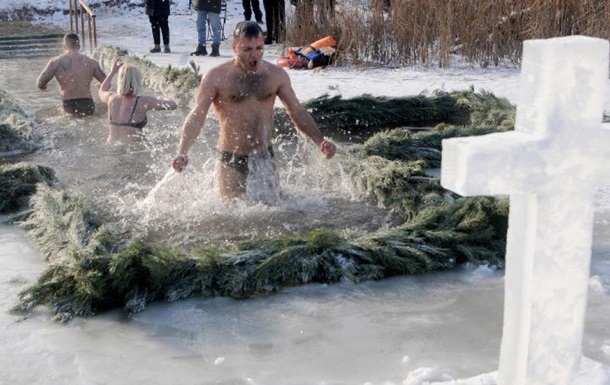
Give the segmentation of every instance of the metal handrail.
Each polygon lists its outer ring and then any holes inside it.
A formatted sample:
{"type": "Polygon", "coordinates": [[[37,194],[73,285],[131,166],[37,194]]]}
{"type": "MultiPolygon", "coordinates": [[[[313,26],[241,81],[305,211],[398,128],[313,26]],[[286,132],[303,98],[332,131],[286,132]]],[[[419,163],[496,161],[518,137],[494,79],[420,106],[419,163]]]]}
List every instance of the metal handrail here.
{"type": "Polygon", "coordinates": [[[69,0],[70,28],[70,32],[79,34],[79,16],[80,18],[80,25],[81,41],[85,42],[85,14],[87,18],[87,22],[89,44],[90,52],[97,47],[97,40],[96,17],[95,13],[91,9],[84,0],[69,0]]]}

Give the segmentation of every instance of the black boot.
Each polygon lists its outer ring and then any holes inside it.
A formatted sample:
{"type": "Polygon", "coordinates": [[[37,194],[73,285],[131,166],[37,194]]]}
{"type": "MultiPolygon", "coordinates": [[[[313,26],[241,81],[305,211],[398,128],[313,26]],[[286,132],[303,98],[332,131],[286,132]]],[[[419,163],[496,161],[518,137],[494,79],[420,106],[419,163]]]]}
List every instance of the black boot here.
{"type": "Polygon", "coordinates": [[[220,56],[219,51],[219,45],[213,44],[211,46],[212,50],[210,54],[211,57],[215,57],[220,56]]]}
{"type": "Polygon", "coordinates": [[[161,50],[160,45],[155,44],[154,48],[153,48],[148,52],[153,53],[157,53],[161,52],[161,50]]]}
{"type": "Polygon", "coordinates": [[[205,45],[203,45],[199,44],[194,52],[191,53],[191,57],[192,55],[199,56],[203,56],[207,55],[207,51],[205,45]]]}

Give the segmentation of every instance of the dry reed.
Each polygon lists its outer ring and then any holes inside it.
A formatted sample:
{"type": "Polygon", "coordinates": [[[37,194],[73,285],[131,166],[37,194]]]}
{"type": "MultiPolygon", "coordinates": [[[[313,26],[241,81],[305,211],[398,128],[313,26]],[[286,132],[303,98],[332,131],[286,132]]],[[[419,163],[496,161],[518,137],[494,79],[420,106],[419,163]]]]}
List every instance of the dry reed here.
{"type": "Polygon", "coordinates": [[[362,2],[339,0],[329,12],[331,0],[297,0],[296,6],[289,6],[292,10],[287,13],[287,45],[303,46],[329,34],[338,40],[337,61],[355,64],[367,63],[397,65],[418,64],[448,67],[454,59],[462,59],[473,65],[485,67],[503,62],[518,65],[521,59],[521,48],[524,40],[577,35],[583,35],[610,39],[610,1],[603,0],[367,0],[362,2]]]}

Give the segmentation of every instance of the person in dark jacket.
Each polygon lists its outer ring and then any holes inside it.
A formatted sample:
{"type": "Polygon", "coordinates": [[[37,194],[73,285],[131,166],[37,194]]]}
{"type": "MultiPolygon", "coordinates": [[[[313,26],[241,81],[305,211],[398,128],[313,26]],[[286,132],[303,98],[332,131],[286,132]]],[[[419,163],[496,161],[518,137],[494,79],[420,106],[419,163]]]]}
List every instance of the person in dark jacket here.
{"type": "Polygon", "coordinates": [[[170,13],[170,0],[146,0],[145,5],[145,11],[148,16],[151,25],[154,44],[154,48],[149,51],[152,53],[156,53],[161,52],[160,44],[162,35],[164,46],[163,52],[170,53],[170,34],[168,20],[170,13]]]}
{"type": "Polygon", "coordinates": [[[196,22],[198,37],[198,44],[196,50],[190,54],[192,55],[201,56],[207,55],[206,42],[207,38],[206,34],[207,30],[207,23],[209,23],[213,36],[210,56],[219,56],[219,48],[221,41],[222,26],[220,18],[221,6],[221,0],[193,0],[193,7],[197,12],[197,18],[196,22]]]}
{"type": "Polygon", "coordinates": [[[279,43],[283,41],[283,37],[285,28],[285,0],[263,0],[264,7],[265,11],[266,29],[267,34],[265,39],[264,44],[272,44],[274,40],[279,43]]]}

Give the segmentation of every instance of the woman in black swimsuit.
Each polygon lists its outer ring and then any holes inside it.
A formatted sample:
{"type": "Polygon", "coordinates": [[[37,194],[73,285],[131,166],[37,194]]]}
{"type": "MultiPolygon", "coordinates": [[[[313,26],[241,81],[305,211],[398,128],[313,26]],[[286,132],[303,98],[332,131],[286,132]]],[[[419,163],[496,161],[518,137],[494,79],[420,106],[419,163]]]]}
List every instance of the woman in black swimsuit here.
{"type": "Polygon", "coordinates": [[[102,102],[108,104],[109,132],[107,143],[132,143],[140,138],[143,127],[147,124],[147,110],[173,110],[177,108],[177,104],[174,100],[141,95],[142,89],[142,74],[135,66],[123,63],[120,59],[116,59],[110,72],[100,87],[99,96],[102,102]],[[118,71],[117,86],[117,92],[109,91],[113,78],[118,71]]]}

